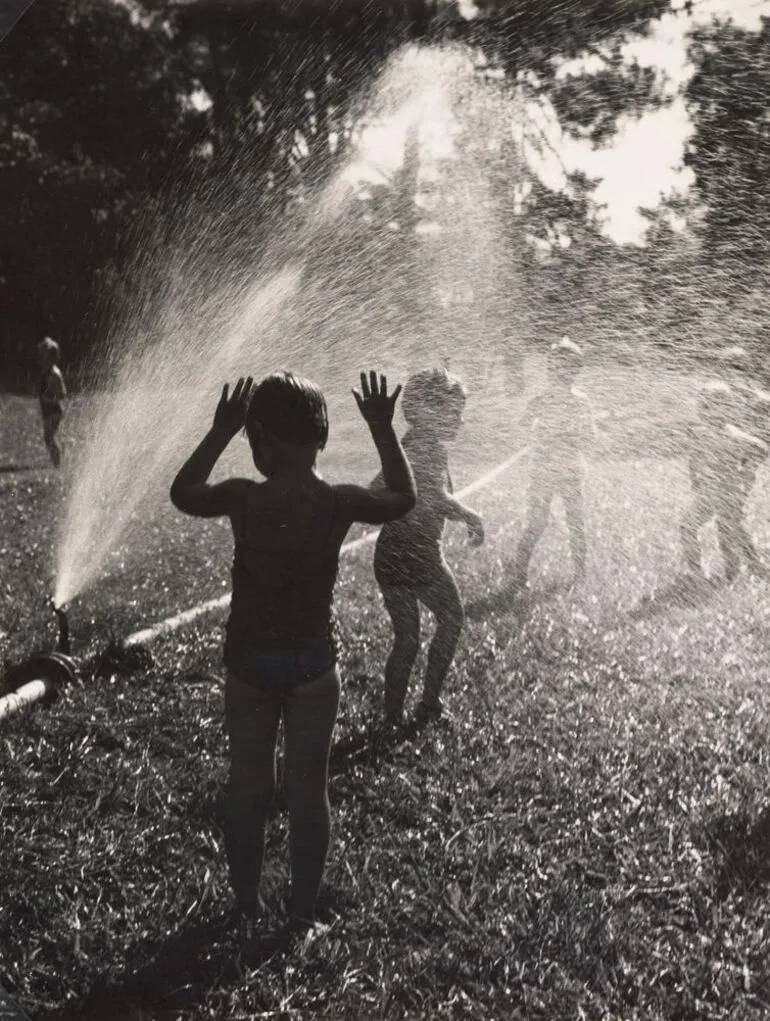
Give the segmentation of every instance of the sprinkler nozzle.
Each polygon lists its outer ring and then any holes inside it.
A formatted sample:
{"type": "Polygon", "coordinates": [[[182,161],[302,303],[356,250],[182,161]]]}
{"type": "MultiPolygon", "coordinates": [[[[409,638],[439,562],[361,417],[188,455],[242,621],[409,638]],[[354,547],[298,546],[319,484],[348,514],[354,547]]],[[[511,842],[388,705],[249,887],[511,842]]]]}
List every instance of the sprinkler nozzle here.
{"type": "Polygon", "coordinates": [[[69,627],[67,614],[65,606],[59,607],[54,606],[53,609],[56,616],[59,631],[58,646],[58,651],[68,656],[71,650],[70,645],[69,627]]]}
{"type": "Polygon", "coordinates": [[[59,652],[69,656],[71,651],[70,642],[69,626],[67,614],[67,606],[64,604],[57,606],[53,597],[49,596],[45,601],[46,606],[53,612],[57,620],[58,634],[58,643],[57,647],[59,652]]]}

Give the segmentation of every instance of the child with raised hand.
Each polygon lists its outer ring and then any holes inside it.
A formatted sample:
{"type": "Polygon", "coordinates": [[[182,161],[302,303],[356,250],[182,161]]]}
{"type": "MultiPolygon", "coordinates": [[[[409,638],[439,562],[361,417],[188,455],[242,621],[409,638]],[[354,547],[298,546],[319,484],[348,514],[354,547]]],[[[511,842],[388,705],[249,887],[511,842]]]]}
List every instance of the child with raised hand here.
{"type": "Polygon", "coordinates": [[[725,579],[729,582],[735,578],[742,562],[755,573],[766,575],[767,569],[762,562],[743,521],[744,506],[753,482],[756,463],[768,454],[768,445],[761,439],[737,427],[729,421],[735,406],[734,394],[726,382],[711,380],[702,387],[698,399],[699,422],[690,430],[690,446],[687,461],[693,499],[683,519],[680,530],[685,567],[688,574],[699,575],[701,571],[701,552],[698,542],[699,530],[711,520],[715,520],[722,557],[725,579]]]}
{"type": "Polygon", "coordinates": [[[573,564],[573,581],[578,584],[585,577],[587,548],[583,502],[584,450],[599,435],[590,399],[574,385],[584,363],[581,348],[566,336],[549,349],[547,368],[547,388],[528,403],[520,424],[530,430],[530,473],[524,531],[518,546],[513,568],[513,586],[521,592],[527,587],[530,561],[536,545],[545,531],[554,498],[560,497],[564,508],[573,564]]]}
{"type": "Polygon", "coordinates": [[[385,376],[361,374],[361,393],[354,391],[358,407],[370,430],[381,461],[383,486],[375,492],[356,485],[329,485],[316,472],[316,458],[327,442],[328,420],[324,395],[312,382],[287,372],[278,372],[253,387],[251,378],[239,379],[231,395],[225,384],[210,430],[176,476],[169,495],[177,509],[197,517],[229,517],[234,537],[231,604],[223,653],[226,667],[225,710],[230,758],[226,816],[226,853],[240,921],[241,939],[246,948],[256,936],[263,906],[259,892],[266,824],[274,793],[276,741],[281,720],[285,736],[284,793],[289,811],[291,884],[288,930],[300,930],[312,922],[330,839],[330,815],[327,791],[329,751],[341,691],[333,632],[332,602],[341,545],[353,521],[379,525],[404,515],[415,505],[413,476],[391,423],[401,387],[389,395],[385,376]],[[245,427],[255,466],[265,481],[235,477],[212,485],[208,477],[232,438],[245,427]]]}
{"type": "Polygon", "coordinates": [[[67,392],[62,373],[59,366],[61,354],[59,343],[46,336],[38,346],[38,358],[41,370],[41,374],[38,393],[43,424],[44,441],[54,466],[58,468],[61,462],[61,449],[57,440],[57,433],[64,414],[63,402],[67,392]]]}
{"type": "MultiPolygon", "coordinates": [[[[402,441],[414,472],[417,489],[417,505],[408,515],[383,527],[377,539],[373,568],[394,628],[393,644],[385,668],[385,721],[391,726],[401,722],[410,677],[419,648],[420,605],[425,605],[435,618],[436,626],[430,645],[422,694],[415,719],[419,726],[445,713],[441,694],[464,622],[464,612],[456,581],[442,553],[442,537],[447,519],[465,522],[472,545],[479,546],[485,538],[481,517],[455,499],[448,465],[447,443],[454,439],[461,425],[466,396],[462,384],[445,370],[432,368],[411,376],[404,389],[402,411],[409,427],[402,441]]],[[[372,485],[382,484],[379,476],[372,485]]]]}

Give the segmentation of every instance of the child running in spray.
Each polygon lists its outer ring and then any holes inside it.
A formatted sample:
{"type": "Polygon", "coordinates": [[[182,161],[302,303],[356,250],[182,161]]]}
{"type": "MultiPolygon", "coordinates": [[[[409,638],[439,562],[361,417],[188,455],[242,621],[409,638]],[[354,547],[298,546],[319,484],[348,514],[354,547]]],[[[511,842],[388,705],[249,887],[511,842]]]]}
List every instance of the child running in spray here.
{"type": "MultiPolygon", "coordinates": [[[[443,555],[442,540],[446,519],[465,522],[471,542],[478,547],[485,539],[482,518],[454,498],[446,444],[454,439],[462,423],[466,396],[462,384],[445,370],[435,369],[418,372],[406,381],[401,408],[409,427],[402,441],[414,472],[417,489],[417,505],[408,515],[383,527],[377,540],[374,558],[375,575],[393,625],[394,642],[385,667],[385,721],[390,726],[401,723],[409,680],[419,648],[420,605],[425,605],[435,618],[436,628],[430,645],[423,689],[415,721],[420,726],[445,713],[441,694],[463,625],[464,613],[456,581],[443,555]]],[[[378,477],[372,485],[376,488],[383,480],[378,477]]]]}
{"type": "Polygon", "coordinates": [[[224,648],[226,670],[225,712],[230,758],[226,816],[226,853],[239,916],[242,946],[248,951],[258,933],[263,904],[259,893],[266,825],[274,794],[276,742],[281,720],[285,736],[284,793],[289,811],[291,884],[287,934],[311,925],[330,840],[330,812],[327,791],[330,746],[340,693],[333,629],[332,600],[341,545],[353,521],[379,525],[404,515],[414,506],[416,497],[412,474],[391,422],[400,386],[389,396],[386,377],[361,374],[361,392],[353,392],[379,453],[384,484],[377,492],[355,485],[328,485],[316,472],[316,457],[327,443],[328,421],[325,397],[313,382],[281,371],[252,386],[251,378],[239,380],[231,396],[225,384],[210,430],[179,472],[171,487],[170,498],[179,510],[198,517],[229,517],[234,537],[231,604],[224,648]],[[209,485],[209,475],[232,438],[245,427],[255,466],[265,481],[236,478],[209,485]]]}
{"type": "Polygon", "coordinates": [[[735,406],[735,395],[724,381],[710,381],[702,387],[698,400],[699,421],[690,431],[690,448],[688,456],[688,469],[693,499],[681,525],[681,538],[686,571],[697,576],[701,571],[701,552],[698,542],[699,530],[711,520],[715,520],[722,557],[725,579],[729,582],[735,578],[742,562],[756,573],[764,574],[765,570],[743,521],[744,507],[753,483],[757,462],[768,454],[768,446],[764,441],[732,424],[729,419],[735,406]]]}
{"type": "Polygon", "coordinates": [[[583,363],[581,348],[566,336],[549,349],[547,366],[547,388],[529,403],[520,422],[531,430],[530,449],[530,474],[525,525],[514,562],[513,586],[520,591],[526,590],[530,561],[536,545],[546,530],[554,497],[561,497],[568,529],[575,583],[582,581],[585,575],[587,550],[583,502],[584,450],[598,433],[589,398],[574,385],[583,363]]]}
{"type": "MultiPolygon", "coordinates": [[[[716,352],[719,379],[730,387],[729,418],[733,426],[765,444],[770,443],[770,394],[756,382],[756,361],[743,346],[733,345],[716,352]]],[[[744,497],[738,521],[738,535],[742,557],[748,570],[760,576],[768,577],[768,567],[762,561],[745,524],[746,503],[753,487],[757,471],[764,460],[770,447],[761,448],[758,444],[750,444],[750,448],[745,451],[740,475],[744,497]]]]}
{"type": "Polygon", "coordinates": [[[38,346],[38,358],[41,370],[40,382],[38,391],[43,425],[44,441],[54,466],[58,468],[61,462],[61,451],[57,438],[57,433],[64,414],[63,402],[67,392],[62,373],[59,366],[61,354],[59,344],[51,338],[45,337],[38,346]]]}

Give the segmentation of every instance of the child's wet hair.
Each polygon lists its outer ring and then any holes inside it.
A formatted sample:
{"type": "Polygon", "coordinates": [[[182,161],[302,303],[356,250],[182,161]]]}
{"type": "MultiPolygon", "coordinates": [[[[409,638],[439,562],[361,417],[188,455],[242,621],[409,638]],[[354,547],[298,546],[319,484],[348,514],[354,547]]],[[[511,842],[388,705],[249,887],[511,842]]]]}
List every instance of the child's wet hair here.
{"type": "Polygon", "coordinates": [[[255,423],[261,425],[269,434],[283,441],[300,445],[314,445],[321,451],[326,445],[329,430],[327,405],[323,393],[317,385],[307,379],[289,372],[281,371],[265,377],[253,390],[245,418],[245,430],[251,441],[255,423]]]}
{"type": "Polygon", "coordinates": [[[732,394],[730,386],[722,380],[709,380],[699,388],[697,401],[699,413],[703,415],[725,415],[729,409],[729,405],[732,394]]]}
{"type": "Polygon", "coordinates": [[[749,353],[744,347],[738,345],[735,345],[719,350],[716,355],[716,360],[725,367],[743,371],[749,371],[751,364],[751,359],[749,353]]]}
{"type": "Polygon", "coordinates": [[[444,369],[435,368],[420,371],[412,375],[407,381],[404,387],[401,402],[402,411],[406,421],[412,426],[421,415],[439,413],[453,404],[464,404],[467,396],[462,382],[444,369]]]}
{"type": "Polygon", "coordinates": [[[60,359],[61,354],[59,345],[56,341],[49,337],[44,337],[39,343],[37,347],[39,354],[50,354],[54,356],[54,359],[57,364],[60,359]]]}
{"type": "Polygon", "coordinates": [[[568,336],[564,336],[558,342],[551,344],[549,351],[549,358],[560,364],[580,366],[583,361],[583,353],[578,344],[571,340],[568,336]]]}

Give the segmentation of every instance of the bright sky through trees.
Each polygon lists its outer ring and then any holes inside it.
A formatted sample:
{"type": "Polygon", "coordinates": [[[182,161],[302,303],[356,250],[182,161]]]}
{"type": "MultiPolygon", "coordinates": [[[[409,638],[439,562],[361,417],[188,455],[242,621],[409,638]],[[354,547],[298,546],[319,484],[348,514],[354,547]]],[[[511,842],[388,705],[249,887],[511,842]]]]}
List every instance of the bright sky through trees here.
{"type": "MultiPolygon", "coordinates": [[[[599,217],[607,234],[618,243],[639,244],[649,223],[639,212],[639,207],[655,208],[662,198],[674,192],[686,192],[693,182],[692,172],[682,166],[683,149],[693,128],[680,92],[693,70],[687,60],[688,31],[715,18],[730,19],[742,27],[758,30],[762,14],[770,16],[770,0],[693,0],[691,16],[670,14],[653,23],[648,36],[627,42],[623,51],[642,66],[655,67],[664,80],[669,103],[640,117],[629,114],[620,117],[617,132],[608,146],[596,149],[587,141],[575,140],[564,133],[547,101],[525,103],[524,114],[531,125],[548,140],[545,147],[525,143],[526,159],[546,185],[559,191],[565,183],[565,171],[583,170],[589,178],[601,178],[594,199],[602,208],[599,217]]],[[[381,180],[401,164],[408,110],[402,115],[366,128],[360,139],[362,161],[353,174],[370,181],[381,180]]],[[[423,159],[443,156],[450,145],[451,127],[445,122],[442,126],[440,114],[451,117],[449,111],[423,111],[423,122],[435,124],[430,138],[423,133],[423,159]]],[[[597,56],[565,63],[559,73],[602,67],[601,58],[597,56]]],[[[465,0],[461,9],[465,17],[472,18],[478,13],[471,0],[465,0]]],[[[431,97],[418,97],[416,103],[429,104],[431,97]]]]}
{"type": "MultiPolygon", "coordinates": [[[[637,212],[639,206],[654,207],[662,197],[674,191],[685,191],[692,182],[692,174],[681,165],[685,143],[692,130],[684,102],[676,97],[670,105],[639,118],[628,116],[621,120],[611,146],[593,151],[589,145],[559,136],[552,141],[568,169],[583,169],[590,176],[603,178],[595,193],[596,201],[607,206],[602,215],[607,233],[619,243],[638,243],[648,222],[637,212]]],[[[676,94],[687,81],[692,70],[687,61],[687,31],[696,26],[709,22],[713,17],[730,18],[738,25],[751,29],[759,29],[761,15],[770,16],[770,0],[694,0],[691,17],[667,15],[654,24],[648,37],[628,43],[625,51],[642,65],[657,67],[667,78],[669,91],[676,94]]],[[[557,184],[561,170],[555,158],[541,170],[550,183],[557,184]]]]}

